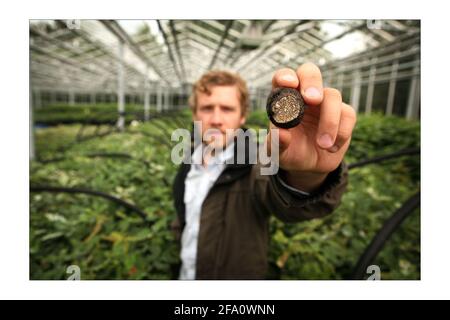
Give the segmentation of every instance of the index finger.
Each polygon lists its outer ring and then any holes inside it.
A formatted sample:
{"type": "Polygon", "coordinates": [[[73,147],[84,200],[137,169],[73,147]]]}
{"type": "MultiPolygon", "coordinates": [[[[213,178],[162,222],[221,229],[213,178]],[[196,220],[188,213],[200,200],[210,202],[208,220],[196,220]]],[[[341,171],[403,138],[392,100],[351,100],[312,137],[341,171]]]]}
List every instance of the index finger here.
{"type": "Polygon", "coordinates": [[[319,68],[315,64],[311,63],[305,63],[300,66],[297,70],[297,75],[299,79],[300,83],[300,90],[301,94],[305,101],[309,105],[318,105],[322,103],[323,97],[323,87],[322,76],[319,68]]]}
{"type": "Polygon", "coordinates": [[[287,68],[283,68],[276,71],[272,79],[272,89],[279,87],[281,87],[298,88],[299,84],[299,80],[295,71],[291,69],[287,68]]]}

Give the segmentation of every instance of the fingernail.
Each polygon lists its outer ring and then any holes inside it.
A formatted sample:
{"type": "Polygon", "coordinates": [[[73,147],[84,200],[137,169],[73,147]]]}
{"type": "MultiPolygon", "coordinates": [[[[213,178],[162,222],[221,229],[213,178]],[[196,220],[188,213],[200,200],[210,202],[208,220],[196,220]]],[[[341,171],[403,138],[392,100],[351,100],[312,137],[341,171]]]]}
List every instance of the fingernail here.
{"type": "Polygon", "coordinates": [[[321,95],[319,90],[318,89],[314,87],[311,87],[307,89],[306,88],[305,93],[306,97],[314,99],[319,98],[320,98],[321,95]]]}
{"type": "Polygon", "coordinates": [[[281,76],[281,80],[287,81],[290,82],[294,82],[296,81],[296,77],[290,74],[285,74],[281,76]]]}
{"type": "Polygon", "coordinates": [[[326,148],[327,149],[333,146],[333,141],[330,135],[328,134],[322,134],[319,139],[319,143],[322,148],[326,148]]]}

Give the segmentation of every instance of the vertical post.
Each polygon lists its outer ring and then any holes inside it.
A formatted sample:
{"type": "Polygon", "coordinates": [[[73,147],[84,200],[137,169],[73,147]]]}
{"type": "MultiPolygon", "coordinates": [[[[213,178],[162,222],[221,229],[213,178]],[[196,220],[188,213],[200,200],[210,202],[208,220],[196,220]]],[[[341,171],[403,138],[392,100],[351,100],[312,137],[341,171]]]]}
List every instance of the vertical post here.
{"type": "Polygon", "coordinates": [[[75,103],[75,99],[74,94],[75,96],[73,89],[71,89],[69,93],[69,104],[73,106],[75,103]]]}
{"type": "Polygon", "coordinates": [[[149,82],[147,74],[148,74],[148,69],[146,69],[146,73],[144,81],[144,120],[147,121],[149,120],[150,113],[150,109],[149,98],[150,98],[149,93],[149,82]]]}
{"type": "Polygon", "coordinates": [[[159,114],[162,110],[162,89],[160,84],[158,82],[157,89],[157,111],[159,114]]]}
{"type": "Polygon", "coordinates": [[[164,110],[167,111],[169,110],[169,90],[171,90],[167,87],[166,89],[165,87],[164,94],[164,110]]]}
{"type": "Polygon", "coordinates": [[[29,159],[32,160],[35,158],[35,154],[34,137],[33,115],[33,98],[31,86],[31,82],[30,84],[29,95],[29,159]]]}
{"type": "Polygon", "coordinates": [[[119,115],[117,125],[120,130],[124,130],[125,119],[124,115],[125,107],[124,84],[124,68],[123,64],[124,52],[124,44],[120,41],[119,40],[118,47],[118,88],[117,96],[118,102],[118,111],[119,115]]]}
{"type": "Polygon", "coordinates": [[[420,98],[420,86],[419,67],[415,65],[414,70],[414,74],[411,80],[408,97],[406,114],[406,118],[411,120],[412,119],[416,119],[418,118],[420,98]]]}
{"type": "Polygon", "coordinates": [[[356,112],[358,112],[361,89],[361,75],[359,70],[358,70],[354,72],[353,77],[353,81],[351,95],[351,106],[354,108],[356,112]]]}
{"type": "Polygon", "coordinates": [[[392,115],[393,111],[394,102],[396,85],[398,69],[399,64],[398,60],[395,60],[391,67],[391,71],[390,78],[388,96],[386,110],[386,115],[392,115]]]}
{"type": "Polygon", "coordinates": [[[91,99],[90,103],[95,105],[96,103],[96,92],[92,92],[91,95],[91,99]]]}
{"type": "MultiPolygon", "coordinates": [[[[369,74],[368,87],[366,101],[365,112],[366,114],[370,114],[372,110],[373,99],[375,82],[376,76],[376,65],[372,64],[370,68],[369,74]]],[[[376,59],[371,62],[374,64],[376,59]]]]}

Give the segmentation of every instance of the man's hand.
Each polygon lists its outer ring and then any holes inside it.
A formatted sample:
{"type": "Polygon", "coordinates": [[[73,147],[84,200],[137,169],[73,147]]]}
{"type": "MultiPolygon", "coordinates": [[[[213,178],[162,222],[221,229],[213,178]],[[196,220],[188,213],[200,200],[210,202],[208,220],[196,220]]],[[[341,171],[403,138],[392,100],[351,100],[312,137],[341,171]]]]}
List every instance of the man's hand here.
{"type": "Polygon", "coordinates": [[[296,127],[289,129],[276,128],[271,122],[270,127],[279,129],[279,165],[286,173],[284,180],[290,185],[301,190],[309,192],[313,191],[319,187],[329,173],[337,168],[341,162],[350,144],[352,132],[356,122],[356,113],[352,107],[342,102],[342,97],[338,90],[330,88],[323,88],[321,72],[317,66],[311,63],[304,63],[296,71],[286,68],[278,70],[274,75],[272,81],[272,87],[286,87],[295,88],[299,90],[307,105],[302,122],[296,127]]]}

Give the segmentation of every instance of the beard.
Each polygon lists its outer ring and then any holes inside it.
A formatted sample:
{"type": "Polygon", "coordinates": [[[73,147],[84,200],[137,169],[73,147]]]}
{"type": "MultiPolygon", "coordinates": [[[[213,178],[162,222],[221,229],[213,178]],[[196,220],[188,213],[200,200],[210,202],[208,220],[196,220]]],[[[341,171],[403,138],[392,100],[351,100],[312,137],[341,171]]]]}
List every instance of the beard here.
{"type": "Polygon", "coordinates": [[[232,135],[230,130],[226,130],[230,132],[225,132],[217,128],[211,128],[206,130],[203,134],[203,143],[209,147],[210,148],[218,149],[222,149],[226,148],[229,143],[233,140],[234,136],[234,130],[232,135]]]}

